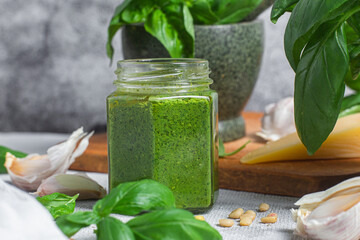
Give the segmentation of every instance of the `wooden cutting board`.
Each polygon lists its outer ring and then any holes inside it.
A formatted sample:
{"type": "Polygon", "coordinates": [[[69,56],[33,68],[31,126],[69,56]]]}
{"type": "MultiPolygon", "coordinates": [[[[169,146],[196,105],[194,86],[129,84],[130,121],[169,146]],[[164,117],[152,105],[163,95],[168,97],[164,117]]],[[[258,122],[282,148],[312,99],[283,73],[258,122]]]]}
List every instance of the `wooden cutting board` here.
{"type": "MultiPolygon", "coordinates": [[[[243,114],[246,124],[246,137],[230,143],[225,143],[225,147],[228,153],[236,149],[250,139],[251,141],[245,149],[233,156],[219,159],[219,182],[221,188],[271,194],[294,196],[298,197],[308,193],[326,189],[346,179],[360,175],[360,159],[321,160],[301,161],[295,161],[250,165],[240,164],[239,159],[247,153],[265,144],[266,143],[254,134],[260,130],[261,125],[260,121],[262,114],[249,112],[243,114]]],[[[108,168],[107,159],[107,145],[106,134],[97,134],[90,139],[90,145],[83,155],[76,160],[70,169],[77,170],[100,172],[107,172],[108,168]]]]}

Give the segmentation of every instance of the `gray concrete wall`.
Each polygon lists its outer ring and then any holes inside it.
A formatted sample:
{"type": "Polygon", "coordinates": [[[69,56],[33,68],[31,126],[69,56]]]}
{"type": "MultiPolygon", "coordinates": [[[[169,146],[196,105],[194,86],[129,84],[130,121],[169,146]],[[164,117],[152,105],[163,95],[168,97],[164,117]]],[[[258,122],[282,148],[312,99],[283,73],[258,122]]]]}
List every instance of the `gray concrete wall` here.
{"type": "MultiPolygon", "coordinates": [[[[30,1],[16,0],[1,0],[0,6],[0,131],[45,131],[68,132],[73,130],[79,126],[83,126],[88,129],[93,128],[102,129],[106,123],[105,97],[113,90],[112,81],[115,77],[113,73],[115,66],[110,67],[105,51],[107,25],[114,8],[119,1],[111,0],[34,0],[30,1]]],[[[282,18],[276,26],[269,21],[269,9],[259,17],[265,21],[266,33],[265,50],[261,72],[254,92],[247,106],[246,110],[262,111],[266,104],[293,94],[293,73],[284,55],[282,40],[287,18],[282,18]]],[[[115,38],[114,44],[117,48],[115,59],[121,59],[119,36],[115,38]]]]}

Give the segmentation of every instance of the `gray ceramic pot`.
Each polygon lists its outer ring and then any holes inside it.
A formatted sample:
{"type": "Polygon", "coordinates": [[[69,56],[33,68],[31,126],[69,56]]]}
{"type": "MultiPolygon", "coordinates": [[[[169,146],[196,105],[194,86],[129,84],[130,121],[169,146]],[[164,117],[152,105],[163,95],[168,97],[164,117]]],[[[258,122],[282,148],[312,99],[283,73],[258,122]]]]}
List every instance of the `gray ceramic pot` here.
{"type": "MultiPolygon", "coordinates": [[[[240,114],[251,94],[257,79],[260,67],[263,50],[263,38],[264,32],[262,20],[242,23],[223,25],[200,26],[200,25],[195,26],[195,57],[209,60],[211,72],[210,76],[214,81],[211,87],[217,91],[219,95],[219,133],[223,141],[232,141],[245,135],[245,126],[244,121],[240,114]]],[[[137,25],[123,27],[122,34],[122,48],[125,59],[170,57],[165,49],[158,41],[145,31],[143,26],[137,25]]]]}

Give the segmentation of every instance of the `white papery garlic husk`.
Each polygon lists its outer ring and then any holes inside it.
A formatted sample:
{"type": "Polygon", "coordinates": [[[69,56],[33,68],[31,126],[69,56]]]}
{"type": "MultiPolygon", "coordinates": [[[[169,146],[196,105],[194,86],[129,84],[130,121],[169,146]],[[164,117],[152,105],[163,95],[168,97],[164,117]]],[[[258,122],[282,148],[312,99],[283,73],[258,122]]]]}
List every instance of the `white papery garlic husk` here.
{"type": "Polygon", "coordinates": [[[70,137],[66,141],[49,148],[46,155],[30,154],[24,158],[18,158],[10,153],[6,153],[6,158],[5,165],[13,183],[13,184],[22,189],[29,191],[35,191],[41,183],[41,181],[55,174],[65,173],[73,162],[85,151],[89,143],[89,138],[94,134],[92,132],[88,134],[83,132],[83,128],[81,127],[72,133],[70,137]]]}
{"type": "Polygon", "coordinates": [[[356,177],[347,180],[334,186],[325,191],[310,194],[306,195],[294,204],[300,206],[297,210],[292,209],[294,219],[297,223],[297,227],[294,233],[301,236],[313,239],[326,240],[356,240],[360,238],[360,177],[356,177]]]}
{"type": "Polygon", "coordinates": [[[296,131],[294,119],[294,100],[292,97],[288,97],[281,100],[279,102],[270,104],[265,107],[265,111],[262,120],[262,128],[261,132],[257,132],[256,134],[266,140],[271,141],[276,141],[282,137],[287,135],[296,131]]]}

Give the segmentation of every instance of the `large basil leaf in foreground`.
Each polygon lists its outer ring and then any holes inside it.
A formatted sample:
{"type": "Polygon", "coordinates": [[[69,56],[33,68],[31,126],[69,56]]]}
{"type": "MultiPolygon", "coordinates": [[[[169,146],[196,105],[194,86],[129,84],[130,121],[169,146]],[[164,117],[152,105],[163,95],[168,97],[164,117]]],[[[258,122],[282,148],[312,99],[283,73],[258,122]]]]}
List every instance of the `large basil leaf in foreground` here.
{"type": "Polygon", "coordinates": [[[339,18],[322,26],[314,35],[307,45],[297,68],[295,80],[295,92],[294,96],[295,106],[295,121],[299,137],[307,148],[309,154],[313,154],[321,145],[326,139],[332,130],[337,120],[345,88],[344,77],[348,70],[349,55],[348,55],[345,34],[340,28],[332,33],[331,30],[338,25],[339,18]]]}
{"type": "MultiPolygon", "coordinates": [[[[313,34],[315,33],[322,24],[338,17],[346,15],[346,18],[341,18],[342,23],[355,12],[353,12],[359,4],[359,0],[316,0],[318,1],[310,0],[300,0],[297,4],[292,13],[285,31],[285,52],[288,60],[292,68],[297,72],[297,68],[304,48],[308,43],[313,34]]],[[[313,41],[322,41],[320,37],[319,39],[313,39],[313,41]]],[[[336,29],[328,29],[332,33],[336,29]]],[[[328,34],[324,30],[322,34],[328,34]]]]}
{"type": "Polygon", "coordinates": [[[136,239],[150,239],[154,240],[171,239],[175,240],[177,239],[181,240],[186,239],[199,239],[213,240],[222,239],[221,235],[205,221],[196,220],[193,215],[193,214],[187,211],[179,209],[173,209],[169,210],[161,210],[141,215],[129,221],[127,224],[135,234],[136,239]]]}
{"type": "Polygon", "coordinates": [[[140,181],[123,183],[112,189],[110,193],[105,197],[97,202],[94,207],[93,210],[96,214],[103,217],[108,215],[111,213],[116,213],[126,215],[135,215],[141,212],[151,210],[158,209],[171,208],[175,207],[175,200],[173,194],[170,189],[163,185],[153,180],[146,179],[140,181]]]}

